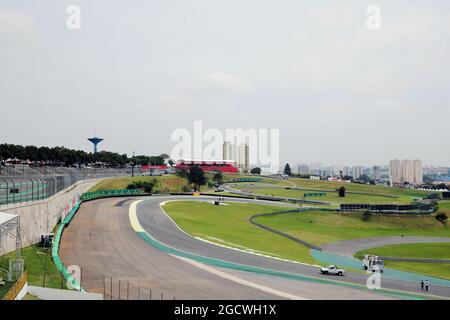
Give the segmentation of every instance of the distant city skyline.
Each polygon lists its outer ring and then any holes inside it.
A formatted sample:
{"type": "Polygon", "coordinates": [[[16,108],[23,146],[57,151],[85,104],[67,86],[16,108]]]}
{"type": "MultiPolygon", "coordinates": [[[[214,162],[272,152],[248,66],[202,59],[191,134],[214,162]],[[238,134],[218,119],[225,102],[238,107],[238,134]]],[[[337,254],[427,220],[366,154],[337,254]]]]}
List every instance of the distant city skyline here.
{"type": "Polygon", "coordinates": [[[349,166],[387,164],[391,158],[421,159],[425,165],[450,166],[450,149],[444,145],[450,129],[446,122],[450,117],[450,65],[448,61],[450,50],[450,3],[442,1],[376,1],[382,13],[381,30],[369,30],[366,24],[368,4],[359,0],[310,2],[287,0],[281,5],[253,0],[243,1],[150,1],[131,6],[117,0],[83,1],[79,3],[82,19],[80,30],[69,30],[66,24],[68,3],[29,0],[17,1],[0,0],[0,85],[2,125],[0,129],[0,143],[59,146],[90,151],[92,146],[86,139],[94,134],[105,138],[99,149],[122,153],[150,154],[171,153],[171,133],[178,128],[192,129],[194,121],[202,120],[206,128],[280,129],[280,165],[320,161],[325,164],[349,166]]]}

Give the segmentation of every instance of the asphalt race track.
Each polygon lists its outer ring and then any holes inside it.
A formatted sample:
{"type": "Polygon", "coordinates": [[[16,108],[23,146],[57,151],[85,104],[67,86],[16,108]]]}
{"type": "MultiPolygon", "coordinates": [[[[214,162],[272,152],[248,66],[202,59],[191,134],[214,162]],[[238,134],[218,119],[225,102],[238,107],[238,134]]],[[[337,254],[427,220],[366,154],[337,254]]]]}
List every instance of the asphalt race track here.
{"type": "MultiPolygon", "coordinates": [[[[118,280],[121,280],[120,291],[120,298],[139,299],[160,299],[163,293],[163,299],[363,299],[419,298],[418,283],[382,278],[382,288],[395,290],[370,291],[366,287],[367,274],[348,272],[344,278],[319,275],[317,267],[270,258],[211,244],[191,237],[178,228],[159,206],[162,202],[174,200],[213,201],[212,197],[192,197],[168,196],[164,197],[132,198],[117,198],[98,200],[84,203],[63,235],[60,254],[65,265],[79,265],[82,271],[82,286],[89,291],[105,293],[107,298],[119,299],[119,287],[118,280]],[[138,236],[130,223],[130,205],[141,200],[137,205],[137,219],[147,234],[163,246],[173,249],[173,252],[161,249],[138,236]],[[209,265],[201,258],[216,259],[224,264],[209,265]],[[196,258],[181,255],[176,252],[188,253],[196,258]],[[253,268],[264,272],[248,272],[253,268]],[[245,266],[242,269],[227,266],[245,266]]],[[[443,297],[450,297],[450,287],[442,286],[432,286],[430,298],[443,297]]],[[[255,202],[257,200],[233,199],[229,201],[255,202]]]]}

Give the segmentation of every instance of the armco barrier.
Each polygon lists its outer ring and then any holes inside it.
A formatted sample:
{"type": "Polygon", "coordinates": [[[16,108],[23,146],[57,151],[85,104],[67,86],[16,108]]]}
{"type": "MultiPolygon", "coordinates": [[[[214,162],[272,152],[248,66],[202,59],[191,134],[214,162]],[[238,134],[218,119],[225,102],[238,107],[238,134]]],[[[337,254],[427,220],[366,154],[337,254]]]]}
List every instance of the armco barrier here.
{"type": "MultiPolygon", "coordinates": [[[[256,214],[251,216],[249,220],[252,224],[265,230],[274,233],[301,244],[305,246],[316,250],[321,251],[323,249],[308,242],[292,236],[288,234],[272,228],[264,225],[255,221],[256,218],[260,217],[264,217],[281,215],[295,213],[304,212],[318,209],[301,208],[297,208],[299,209],[281,211],[269,213],[256,214]]],[[[330,211],[331,210],[323,209],[326,211],[330,211]]]]}
{"type": "Polygon", "coordinates": [[[52,257],[55,265],[59,272],[61,272],[66,280],[68,280],[74,289],[80,291],[85,291],[63,264],[59,256],[59,250],[62,234],[65,228],[71,221],[78,210],[82,202],[97,199],[108,197],[129,196],[138,195],[142,195],[144,194],[141,190],[137,189],[131,189],[129,190],[109,190],[93,192],[89,192],[85,193],[80,197],[80,201],[72,208],[67,216],[62,221],[58,229],[54,239],[54,243],[52,249],[52,257]]]}
{"type": "Polygon", "coordinates": [[[87,192],[82,195],[80,199],[81,201],[85,201],[95,199],[106,197],[125,196],[141,195],[145,193],[142,190],[138,189],[124,189],[122,190],[106,190],[91,192],[87,192]]]}

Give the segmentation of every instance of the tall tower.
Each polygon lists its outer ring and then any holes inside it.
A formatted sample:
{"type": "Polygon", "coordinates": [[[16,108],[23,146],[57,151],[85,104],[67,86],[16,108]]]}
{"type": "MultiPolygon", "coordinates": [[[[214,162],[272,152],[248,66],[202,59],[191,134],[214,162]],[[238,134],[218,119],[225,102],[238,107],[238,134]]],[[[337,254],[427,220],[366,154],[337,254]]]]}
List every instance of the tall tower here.
{"type": "Polygon", "coordinates": [[[94,137],[92,138],[88,138],[88,139],[92,144],[93,142],[93,147],[94,153],[97,153],[97,146],[100,142],[104,140],[104,139],[98,137],[94,137]]]}

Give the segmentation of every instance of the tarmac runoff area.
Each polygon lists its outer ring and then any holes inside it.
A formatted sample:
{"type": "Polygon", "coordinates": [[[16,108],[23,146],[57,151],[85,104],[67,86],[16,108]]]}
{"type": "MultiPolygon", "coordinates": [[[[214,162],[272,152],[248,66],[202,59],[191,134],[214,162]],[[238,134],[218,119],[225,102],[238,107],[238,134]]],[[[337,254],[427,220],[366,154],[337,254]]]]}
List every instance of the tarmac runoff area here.
{"type": "MultiPolygon", "coordinates": [[[[106,299],[111,298],[110,279],[113,279],[112,299],[119,299],[118,279],[122,282],[121,299],[126,298],[124,289],[129,286],[129,299],[161,299],[181,299],[362,299],[405,299],[424,298],[419,293],[416,283],[388,279],[382,282],[383,291],[370,291],[366,287],[367,274],[348,273],[345,278],[341,278],[319,275],[317,267],[260,256],[211,244],[191,237],[180,230],[159,206],[162,202],[177,199],[201,201],[211,201],[211,197],[171,197],[123,198],[103,199],[84,203],[63,235],[60,251],[60,255],[65,265],[79,265],[82,271],[82,286],[89,292],[106,293],[106,299]],[[134,206],[138,230],[130,222],[131,213],[130,206],[134,206]],[[392,289],[403,291],[385,290],[392,289]]],[[[450,297],[450,288],[435,286],[432,295],[450,297]]],[[[255,202],[253,200],[241,200],[233,199],[233,201],[255,202]]]]}

